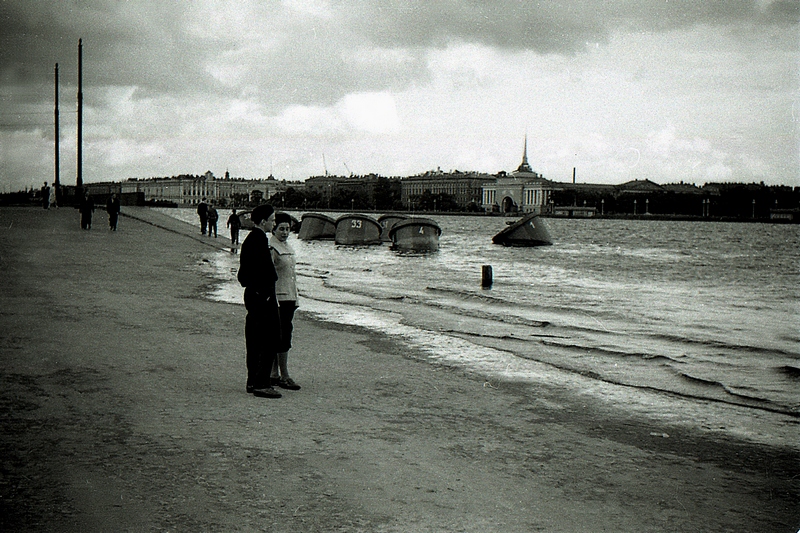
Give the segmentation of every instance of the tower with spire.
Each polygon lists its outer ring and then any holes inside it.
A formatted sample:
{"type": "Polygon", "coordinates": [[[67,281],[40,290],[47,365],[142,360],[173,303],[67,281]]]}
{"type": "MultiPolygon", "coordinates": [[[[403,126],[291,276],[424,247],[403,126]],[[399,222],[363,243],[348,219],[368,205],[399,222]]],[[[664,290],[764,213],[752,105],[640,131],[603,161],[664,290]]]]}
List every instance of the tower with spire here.
{"type": "Polygon", "coordinates": [[[482,206],[487,211],[494,211],[502,213],[540,213],[544,212],[548,204],[553,187],[551,182],[535,171],[530,166],[527,155],[527,132],[524,141],[522,161],[518,168],[510,173],[500,172],[494,182],[484,184],[482,206]]]}
{"type": "Polygon", "coordinates": [[[527,153],[527,133],[524,139],[524,146],[522,162],[516,171],[518,173],[534,173],[528,162],[527,153]]]}

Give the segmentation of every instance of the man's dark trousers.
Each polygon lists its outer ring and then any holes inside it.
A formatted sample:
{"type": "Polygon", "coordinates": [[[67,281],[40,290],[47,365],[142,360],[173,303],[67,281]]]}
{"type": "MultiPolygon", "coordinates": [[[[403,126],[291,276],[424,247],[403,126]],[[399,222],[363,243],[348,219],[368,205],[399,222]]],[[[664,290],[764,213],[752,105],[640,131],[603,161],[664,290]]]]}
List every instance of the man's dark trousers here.
{"type": "Polygon", "coordinates": [[[245,288],[244,295],[244,301],[247,312],[245,327],[247,378],[247,385],[259,389],[271,386],[270,377],[272,367],[276,357],[275,348],[279,342],[273,338],[276,332],[280,335],[280,321],[278,304],[274,295],[269,295],[252,288],[245,288]]]}

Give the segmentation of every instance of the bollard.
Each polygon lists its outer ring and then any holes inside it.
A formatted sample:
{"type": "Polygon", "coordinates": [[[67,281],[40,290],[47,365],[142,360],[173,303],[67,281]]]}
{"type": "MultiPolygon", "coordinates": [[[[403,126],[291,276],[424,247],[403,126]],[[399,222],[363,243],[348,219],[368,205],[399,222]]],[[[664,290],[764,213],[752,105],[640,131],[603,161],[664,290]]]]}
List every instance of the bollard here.
{"type": "Polygon", "coordinates": [[[482,280],[481,284],[483,288],[491,288],[493,281],[492,265],[482,265],[482,280]]]}

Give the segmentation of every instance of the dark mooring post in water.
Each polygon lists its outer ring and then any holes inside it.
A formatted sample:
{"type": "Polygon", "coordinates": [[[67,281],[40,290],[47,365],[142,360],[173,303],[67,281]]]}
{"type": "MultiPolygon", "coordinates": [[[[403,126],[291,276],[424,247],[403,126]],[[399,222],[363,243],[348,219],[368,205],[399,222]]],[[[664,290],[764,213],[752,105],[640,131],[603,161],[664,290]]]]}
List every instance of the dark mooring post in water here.
{"type": "Polygon", "coordinates": [[[83,103],[82,80],[82,39],[79,39],[78,52],[78,82],[77,105],[77,173],[76,186],[78,190],[78,194],[82,194],[83,181],[82,178],[82,121],[83,103]]]}
{"type": "Polygon", "coordinates": [[[60,166],[59,141],[59,86],[58,63],[55,64],[54,83],[54,168],[54,179],[55,205],[59,206],[61,202],[60,185],[60,174],[59,170],[60,166]]]}
{"type": "Polygon", "coordinates": [[[481,286],[484,288],[491,288],[493,281],[493,274],[491,265],[482,265],[482,279],[481,286]]]}

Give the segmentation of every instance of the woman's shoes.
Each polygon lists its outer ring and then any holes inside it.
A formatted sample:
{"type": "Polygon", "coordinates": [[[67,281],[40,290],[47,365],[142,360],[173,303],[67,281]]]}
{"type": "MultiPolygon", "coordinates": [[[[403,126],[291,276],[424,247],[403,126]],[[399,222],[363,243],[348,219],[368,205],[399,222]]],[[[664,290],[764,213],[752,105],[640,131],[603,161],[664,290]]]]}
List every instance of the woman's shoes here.
{"type": "Polygon", "coordinates": [[[279,378],[276,383],[277,386],[288,390],[299,390],[302,388],[290,378],[279,378]]]}

